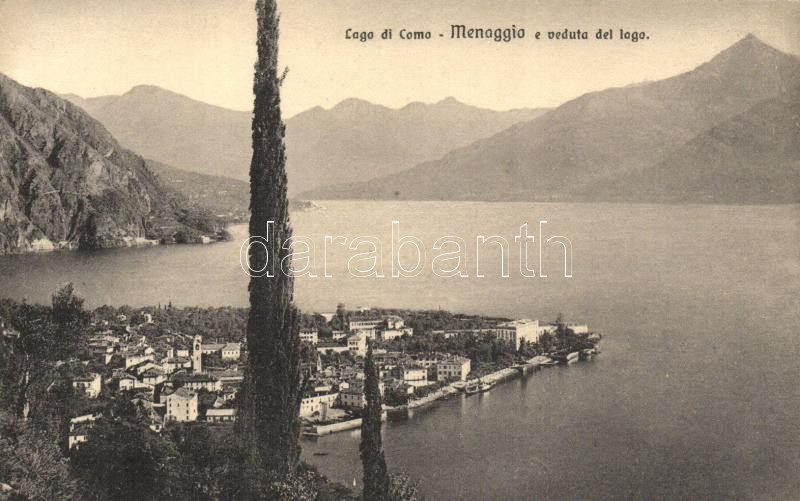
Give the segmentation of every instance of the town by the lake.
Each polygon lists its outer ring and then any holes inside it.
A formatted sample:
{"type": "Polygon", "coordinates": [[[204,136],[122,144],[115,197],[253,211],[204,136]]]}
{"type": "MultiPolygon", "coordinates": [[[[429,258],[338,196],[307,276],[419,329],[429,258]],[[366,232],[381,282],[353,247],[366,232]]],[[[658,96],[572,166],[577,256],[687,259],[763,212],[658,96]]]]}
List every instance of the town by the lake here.
{"type": "MultiPolygon", "coordinates": [[[[302,345],[304,388],[300,409],[304,436],[313,437],[360,427],[360,413],[364,406],[364,360],[368,343],[373,343],[384,410],[393,414],[463,393],[468,396],[489,391],[495,384],[551,366],[589,360],[599,352],[600,333],[591,332],[586,324],[570,323],[558,318],[551,322],[527,319],[492,318],[439,311],[392,310],[364,307],[348,310],[341,304],[335,311],[303,315],[303,324],[299,332],[302,345]]],[[[101,307],[87,313],[91,319],[54,364],[61,379],[49,382],[53,385],[65,384],[71,389],[69,425],[61,438],[69,450],[76,452],[89,440],[91,428],[124,404],[156,434],[178,423],[203,423],[211,427],[234,423],[237,417],[236,398],[243,379],[247,356],[245,338],[246,308],[175,308],[168,304],[149,308],[101,307]]],[[[13,322],[3,322],[2,334],[9,346],[31,336],[12,327],[13,322]]],[[[12,318],[26,306],[9,301],[3,302],[3,317],[12,318]]]]}

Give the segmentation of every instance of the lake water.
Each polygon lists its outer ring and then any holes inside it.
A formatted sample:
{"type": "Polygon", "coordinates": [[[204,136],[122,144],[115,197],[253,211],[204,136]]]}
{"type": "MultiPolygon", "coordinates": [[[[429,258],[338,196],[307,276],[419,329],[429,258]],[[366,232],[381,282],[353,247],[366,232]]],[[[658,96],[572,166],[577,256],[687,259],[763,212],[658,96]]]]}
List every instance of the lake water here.
{"type": "MultiPolygon", "coordinates": [[[[439,499],[650,499],[709,498],[798,499],[800,490],[800,207],[676,206],[592,204],[322,202],[323,209],[293,214],[295,235],[308,237],[316,244],[317,270],[321,276],[323,235],[374,236],[381,240],[384,278],[356,278],[347,273],[347,260],[354,252],[331,246],[327,262],[329,278],[298,278],[295,299],[304,310],[331,311],[338,304],[425,308],[546,319],[562,312],[567,319],[586,322],[604,334],[603,353],[592,362],[547,370],[498,386],[485,396],[461,397],[416,412],[407,419],[386,423],[384,433],[389,468],[406,471],[420,482],[423,493],[439,499]],[[401,234],[415,234],[425,245],[429,265],[436,238],[452,234],[466,240],[469,278],[439,278],[428,269],[414,278],[391,278],[391,220],[400,221],[401,234]],[[543,236],[564,235],[573,246],[572,278],[563,277],[563,250],[553,243],[544,246],[544,278],[525,278],[519,274],[519,255],[513,238],[525,222],[537,236],[539,220],[547,220],[543,236]],[[500,260],[489,248],[481,251],[482,278],[475,277],[475,235],[503,235],[511,244],[510,278],[499,277],[500,260]]],[[[101,304],[245,305],[247,279],[239,265],[240,241],[223,244],[111,250],[88,254],[65,252],[0,258],[0,294],[44,302],[59,285],[71,280],[94,307],[101,304]]],[[[349,484],[360,475],[357,433],[344,433],[304,442],[304,456],[333,478],[349,484]]],[[[538,253],[532,253],[530,264],[538,269],[538,253]]]]}

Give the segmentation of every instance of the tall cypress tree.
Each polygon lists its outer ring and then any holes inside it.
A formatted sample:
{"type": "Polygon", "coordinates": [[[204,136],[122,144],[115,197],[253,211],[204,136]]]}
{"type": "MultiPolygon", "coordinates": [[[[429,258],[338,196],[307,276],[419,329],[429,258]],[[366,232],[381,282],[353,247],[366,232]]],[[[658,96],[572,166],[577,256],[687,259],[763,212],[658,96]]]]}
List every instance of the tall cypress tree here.
{"type": "Polygon", "coordinates": [[[241,416],[237,425],[246,460],[251,462],[248,467],[266,470],[268,474],[280,477],[293,474],[299,461],[300,356],[297,311],[293,304],[293,279],[281,270],[280,263],[290,253],[283,245],[291,236],[291,227],[289,223],[284,139],[285,127],[281,118],[279,89],[283,78],[278,75],[278,20],[276,0],[258,0],[256,4],[257,22],[257,60],[254,73],[254,114],[252,122],[253,155],[250,169],[251,203],[250,236],[269,240],[267,245],[251,245],[248,255],[252,270],[271,269],[272,275],[252,276],[249,284],[250,308],[247,329],[248,362],[242,391],[241,416]]]}
{"type": "Polygon", "coordinates": [[[382,400],[380,392],[378,371],[373,360],[372,347],[371,341],[368,345],[364,368],[365,376],[365,394],[366,404],[363,410],[361,432],[360,452],[363,468],[363,499],[370,501],[381,501],[389,499],[390,480],[382,446],[381,428],[382,406],[382,400]]]}

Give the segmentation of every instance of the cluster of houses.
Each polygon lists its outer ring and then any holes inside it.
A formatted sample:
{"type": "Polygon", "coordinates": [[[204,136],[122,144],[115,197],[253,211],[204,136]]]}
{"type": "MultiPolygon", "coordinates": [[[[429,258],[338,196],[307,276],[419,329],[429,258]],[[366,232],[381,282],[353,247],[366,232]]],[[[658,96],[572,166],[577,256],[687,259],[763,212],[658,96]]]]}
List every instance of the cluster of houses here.
{"type": "MultiPolygon", "coordinates": [[[[466,381],[471,370],[470,358],[444,353],[407,354],[376,349],[373,358],[379,373],[379,389],[382,394],[388,389],[408,395],[412,395],[421,388],[443,382],[466,381]]],[[[365,404],[363,359],[357,358],[354,362],[322,367],[316,372],[313,384],[304,394],[301,405],[300,416],[312,420],[327,421],[330,410],[334,408],[349,411],[359,411],[365,404]]]]}
{"type": "MultiPolygon", "coordinates": [[[[301,417],[311,420],[327,421],[333,409],[360,410],[364,404],[363,358],[370,340],[385,341],[404,336],[413,336],[413,329],[406,326],[402,318],[394,315],[367,314],[350,318],[346,331],[333,331],[330,340],[320,340],[318,329],[308,328],[301,330],[300,337],[303,342],[314,345],[319,354],[349,353],[351,362],[340,361],[338,365],[325,367],[319,364],[314,375],[313,383],[304,395],[300,411],[301,417]]],[[[388,389],[411,396],[421,388],[443,382],[466,381],[471,371],[471,361],[467,358],[447,353],[407,354],[377,348],[372,351],[380,376],[379,388],[382,393],[388,389]]],[[[501,323],[485,329],[432,331],[433,335],[440,334],[448,337],[465,334],[474,335],[489,334],[517,349],[524,343],[533,343],[546,333],[554,333],[559,326],[554,323],[541,323],[537,320],[521,319],[501,323]]],[[[588,326],[581,324],[566,324],[575,334],[588,333],[588,326]]]]}
{"type": "MultiPolygon", "coordinates": [[[[126,328],[124,336],[101,328],[89,341],[90,354],[106,366],[111,377],[106,380],[99,373],[91,372],[72,378],[72,386],[90,398],[97,398],[106,391],[114,392],[116,398],[129,398],[148,413],[153,431],[157,431],[170,422],[186,422],[202,420],[211,423],[233,422],[237,415],[232,403],[244,376],[239,364],[242,352],[240,343],[204,343],[201,336],[174,335],[148,338],[136,328],[126,328]],[[222,367],[204,367],[203,355],[221,363],[222,367]]],[[[336,420],[339,413],[361,410],[365,404],[363,358],[366,354],[368,341],[387,341],[403,336],[413,336],[414,332],[400,316],[368,314],[351,318],[345,331],[334,331],[328,340],[321,340],[318,330],[306,327],[300,331],[301,341],[316,348],[315,363],[306,362],[302,369],[309,382],[300,404],[300,416],[310,421],[336,420]],[[349,353],[349,357],[325,357],[334,353],[349,353]]],[[[467,380],[471,371],[471,359],[448,353],[422,353],[408,354],[375,348],[372,353],[380,378],[379,389],[383,393],[390,389],[394,394],[411,396],[428,386],[467,380]]],[[[487,329],[433,331],[434,335],[446,336],[490,334],[518,349],[523,342],[536,342],[543,334],[555,332],[556,324],[541,324],[536,320],[523,319],[500,323],[487,329]]],[[[85,442],[90,428],[99,415],[87,415],[74,418],[70,424],[70,448],[85,442]]],[[[587,325],[569,324],[574,333],[588,333],[587,325]]],[[[146,323],[152,323],[152,317],[146,317],[146,323]]]]}
{"type": "MultiPolygon", "coordinates": [[[[358,410],[365,406],[363,361],[369,341],[386,341],[405,336],[413,336],[413,329],[406,326],[402,317],[392,315],[367,314],[351,318],[348,322],[346,331],[333,331],[330,340],[321,342],[317,329],[303,329],[300,333],[301,340],[315,346],[318,353],[324,355],[335,353],[350,353],[352,362],[344,362],[326,367],[319,366],[315,375],[314,384],[305,394],[300,409],[301,417],[326,421],[331,409],[358,410]]],[[[471,370],[471,361],[467,358],[445,353],[418,355],[390,352],[376,347],[373,351],[374,361],[380,373],[379,389],[383,393],[388,388],[411,396],[417,389],[441,382],[466,380],[471,370]]]]}
{"type": "MultiPolygon", "coordinates": [[[[106,377],[97,372],[86,372],[72,378],[72,387],[90,399],[98,399],[105,391],[117,398],[128,398],[147,412],[152,430],[159,431],[167,422],[184,422],[202,419],[208,422],[227,422],[236,420],[236,410],[232,406],[236,393],[243,379],[243,372],[238,364],[242,354],[241,343],[204,343],[201,336],[186,336],[178,334],[153,338],[141,334],[140,327],[125,326],[123,335],[100,325],[98,333],[89,338],[90,356],[105,366],[106,377]],[[223,363],[218,367],[203,367],[203,355],[212,356],[223,363]]],[[[69,444],[71,448],[85,442],[92,425],[100,415],[84,415],[72,419],[70,425],[69,444]]],[[[145,325],[152,323],[152,318],[145,314],[145,325]]],[[[125,322],[124,314],[119,316],[118,322],[125,322]]]]}
{"type": "Polygon", "coordinates": [[[369,340],[387,341],[404,336],[413,336],[413,329],[405,326],[404,320],[400,317],[395,315],[368,315],[370,316],[357,317],[348,321],[348,331],[333,331],[331,340],[327,342],[320,342],[317,329],[303,329],[300,333],[301,340],[317,346],[317,351],[324,354],[348,352],[357,357],[362,357],[366,355],[367,344],[369,340]]]}

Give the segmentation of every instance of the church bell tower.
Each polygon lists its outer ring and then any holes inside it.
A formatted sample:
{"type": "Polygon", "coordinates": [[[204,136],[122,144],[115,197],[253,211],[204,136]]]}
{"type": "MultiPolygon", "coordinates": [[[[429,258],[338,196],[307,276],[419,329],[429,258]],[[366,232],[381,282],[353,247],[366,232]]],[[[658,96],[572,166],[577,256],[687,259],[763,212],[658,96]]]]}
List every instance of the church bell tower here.
{"type": "Polygon", "coordinates": [[[196,335],[198,336],[194,336],[193,342],[192,353],[192,368],[194,373],[202,373],[202,336],[196,335]]]}

